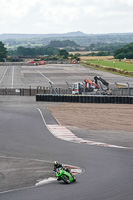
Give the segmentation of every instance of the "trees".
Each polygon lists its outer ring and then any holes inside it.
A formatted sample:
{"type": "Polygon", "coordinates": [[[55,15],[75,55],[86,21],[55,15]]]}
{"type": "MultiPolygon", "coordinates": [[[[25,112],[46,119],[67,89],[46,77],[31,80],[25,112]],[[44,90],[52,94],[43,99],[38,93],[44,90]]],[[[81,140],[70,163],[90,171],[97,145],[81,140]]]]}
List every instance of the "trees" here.
{"type": "Polygon", "coordinates": [[[114,55],[115,59],[122,59],[126,58],[129,59],[133,59],[133,43],[131,43],[129,44],[124,46],[124,47],[117,50],[116,50],[114,55]]]}
{"type": "Polygon", "coordinates": [[[77,53],[78,54],[73,55],[73,54],[70,55],[71,59],[71,60],[76,59],[78,61],[80,61],[80,57],[81,55],[77,53]]]}
{"type": "Polygon", "coordinates": [[[79,45],[73,41],[69,40],[62,40],[64,41],[58,40],[52,40],[49,44],[49,46],[54,47],[77,47],[81,46],[79,45]]]}
{"type": "Polygon", "coordinates": [[[10,50],[8,53],[8,55],[18,56],[23,57],[23,56],[26,57],[32,56],[33,57],[41,55],[51,55],[49,56],[53,55],[57,55],[59,54],[59,50],[56,49],[48,46],[41,47],[29,48],[30,47],[26,48],[22,46],[19,46],[16,50],[12,51],[14,50],[10,50]]]}
{"type": "Polygon", "coordinates": [[[5,48],[3,43],[1,41],[0,44],[0,62],[6,61],[3,59],[6,59],[7,55],[7,51],[6,48],[5,48]]]}
{"type": "Polygon", "coordinates": [[[48,58],[53,60],[62,59],[68,59],[69,53],[64,49],[60,50],[49,46],[38,47],[32,48],[26,48],[22,46],[19,46],[16,50],[12,50],[8,51],[8,55],[12,56],[14,59],[15,55],[17,57],[29,57],[44,56],[48,58]]]}
{"type": "Polygon", "coordinates": [[[69,54],[65,49],[61,49],[63,50],[60,50],[59,55],[64,59],[68,59],[69,54]]]}
{"type": "Polygon", "coordinates": [[[17,48],[16,54],[19,56],[36,56],[36,49],[34,48],[26,48],[21,46],[17,48]]]}

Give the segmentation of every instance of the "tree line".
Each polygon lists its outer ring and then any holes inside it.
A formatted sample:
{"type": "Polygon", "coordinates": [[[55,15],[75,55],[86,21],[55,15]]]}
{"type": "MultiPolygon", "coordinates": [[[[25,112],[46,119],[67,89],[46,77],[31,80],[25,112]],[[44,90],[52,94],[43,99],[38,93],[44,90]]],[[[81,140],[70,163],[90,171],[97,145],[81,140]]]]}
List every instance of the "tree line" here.
{"type": "Polygon", "coordinates": [[[14,55],[12,56],[27,57],[32,56],[36,57],[34,56],[45,55],[55,55],[59,54],[59,50],[51,47],[49,46],[39,47],[31,48],[27,47],[29,48],[26,47],[20,46],[15,50],[10,50],[8,51],[8,55],[10,56],[14,55]]]}
{"type": "Polygon", "coordinates": [[[16,49],[17,50],[12,50],[8,51],[8,56],[10,56],[10,61],[17,61],[19,56],[19,58],[22,57],[32,57],[34,58],[40,56],[46,60],[53,60],[64,59],[68,59],[69,53],[64,49],[58,49],[48,46],[41,47],[29,48],[23,47],[21,46],[16,49]]]}
{"type": "MultiPolygon", "coordinates": [[[[77,56],[69,55],[69,54],[67,50],[63,48],[63,49],[56,48],[48,45],[47,46],[30,48],[28,47],[19,46],[17,49],[13,50],[7,50],[2,42],[0,42],[0,61],[6,61],[4,60],[8,57],[6,56],[14,57],[12,56],[21,57],[28,57],[47,56],[47,59],[68,59],[68,57],[71,57],[73,59],[79,59],[80,54],[75,55],[77,56]]],[[[112,52],[106,51],[100,51],[97,53],[92,53],[88,55],[95,56],[99,56],[114,55],[115,59],[122,59],[126,58],[129,59],[133,59],[133,43],[130,43],[130,44],[120,47],[122,48],[117,48],[113,51],[112,52]]],[[[91,45],[91,50],[95,48],[96,47],[95,45],[91,45]]],[[[57,43],[59,44],[58,41],[57,43]]],[[[54,44],[56,44],[55,42],[54,44]]]]}
{"type": "Polygon", "coordinates": [[[63,47],[78,47],[81,46],[76,43],[76,42],[69,40],[62,40],[64,41],[58,40],[52,40],[49,44],[50,47],[60,48],[63,47]]]}
{"type": "Polygon", "coordinates": [[[7,49],[5,48],[3,43],[1,41],[0,43],[0,62],[4,62],[7,57],[7,49]]]}
{"type": "Polygon", "coordinates": [[[116,50],[114,55],[115,59],[125,59],[123,58],[129,59],[133,59],[133,43],[131,43],[129,44],[124,46],[124,47],[117,50],[116,50]]]}

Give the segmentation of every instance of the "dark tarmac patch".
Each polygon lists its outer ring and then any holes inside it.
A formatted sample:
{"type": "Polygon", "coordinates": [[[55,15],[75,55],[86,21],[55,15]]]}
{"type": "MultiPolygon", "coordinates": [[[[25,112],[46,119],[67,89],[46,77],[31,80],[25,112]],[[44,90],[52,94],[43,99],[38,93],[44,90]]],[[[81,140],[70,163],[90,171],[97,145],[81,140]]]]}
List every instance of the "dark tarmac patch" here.
{"type": "Polygon", "coordinates": [[[50,162],[36,160],[28,159],[11,158],[5,157],[0,157],[0,192],[22,188],[27,187],[34,186],[38,181],[39,180],[51,177],[55,175],[55,174],[53,171],[53,163],[48,163],[50,162]]]}
{"type": "Polygon", "coordinates": [[[82,138],[86,140],[98,142],[108,143],[109,144],[119,146],[128,147],[132,148],[133,146],[133,134],[130,132],[125,131],[111,130],[90,130],[86,128],[82,129],[77,127],[70,126],[66,127],[71,130],[77,137],[82,138]]]}

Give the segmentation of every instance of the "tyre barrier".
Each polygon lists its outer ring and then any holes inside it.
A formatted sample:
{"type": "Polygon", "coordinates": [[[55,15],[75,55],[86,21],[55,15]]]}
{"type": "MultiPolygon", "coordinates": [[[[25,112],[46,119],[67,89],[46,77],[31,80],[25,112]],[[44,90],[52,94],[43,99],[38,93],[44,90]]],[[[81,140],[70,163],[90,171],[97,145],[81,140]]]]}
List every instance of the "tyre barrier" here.
{"type": "Polygon", "coordinates": [[[53,95],[47,94],[37,94],[36,97],[36,101],[40,101],[53,102],[66,102],[83,103],[103,103],[120,104],[133,104],[133,96],[114,96],[96,95],[98,96],[94,95],[95,96],[89,95],[61,95],[51,94],[53,95]]]}

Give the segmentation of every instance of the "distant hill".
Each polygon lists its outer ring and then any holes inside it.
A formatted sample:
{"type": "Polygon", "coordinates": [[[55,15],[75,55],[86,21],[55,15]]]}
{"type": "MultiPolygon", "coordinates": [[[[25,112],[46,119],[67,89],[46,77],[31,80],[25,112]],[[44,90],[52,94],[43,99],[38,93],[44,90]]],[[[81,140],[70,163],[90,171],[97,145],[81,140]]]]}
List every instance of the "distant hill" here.
{"type": "Polygon", "coordinates": [[[0,34],[0,41],[3,41],[6,47],[10,49],[15,49],[19,46],[29,47],[44,46],[48,45],[51,41],[55,40],[62,41],[66,40],[70,40],[74,42],[82,47],[90,46],[91,44],[96,45],[94,44],[99,44],[99,45],[104,43],[105,44],[120,44],[120,46],[124,44],[125,45],[133,42],[133,33],[120,33],[100,34],[86,34],[82,32],[78,31],[76,32],[72,32],[60,34],[0,34]]]}
{"type": "Polygon", "coordinates": [[[79,31],[75,32],[70,32],[62,35],[68,36],[72,36],[74,37],[81,36],[86,36],[88,35],[82,32],[79,31]]]}
{"type": "Polygon", "coordinates": [[[104,38],[106,38],[106,40],[112,40],[112,39],[118,42],[121,42],[121,38],[123,41],[125,37],[125,43],[128,40],[132,40],[131,42],[133,42],[133,37],[133,33],[117,33],[101,34],[86,34],[82,32],[78,31],[76,32],[71,32],[59,34],[6,34],[6,33],[4,34],[0,34],[0,41],[6,40],[9,39],[25,39],[42,38],[60,38],[79,37],[87,38],[90,39],[88,38],[95,40],[93,39],[102,40],[104,38]]]}
{"type": "Polygon", "coordinates": [[[0,40],[15,39],[22,39],[37,38],[44,38],[59,37],[72,37],[70,36],[74,37],[81,36],[85,36],[87,35],[79,31],[75,32],[72,32],[60,34],[0,34],[0,40]]]}

